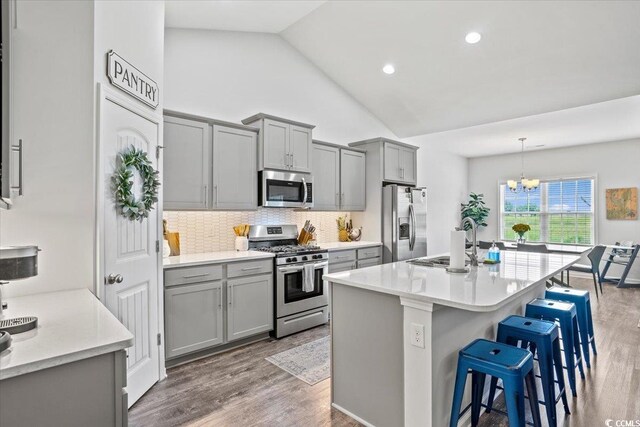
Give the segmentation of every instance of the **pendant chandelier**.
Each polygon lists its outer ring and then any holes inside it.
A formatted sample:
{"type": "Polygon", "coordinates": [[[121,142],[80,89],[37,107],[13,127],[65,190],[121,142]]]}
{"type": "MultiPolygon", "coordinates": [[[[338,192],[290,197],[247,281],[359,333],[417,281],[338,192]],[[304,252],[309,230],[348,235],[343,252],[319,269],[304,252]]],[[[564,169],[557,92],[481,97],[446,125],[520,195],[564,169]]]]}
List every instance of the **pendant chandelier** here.
{"type": "Polygon", "coordinates": [[[529,179],[525,178],[524,171],[524,144],[527,138],[518,138],[521,143],[521,175],[520,180],[508,180],[507,185],[510,190],[515,193],[519,192],[518,182],[522,186],[520,187],[523,191],[528,192],[535,190],[540,184],[540,179],[529,179]]]}

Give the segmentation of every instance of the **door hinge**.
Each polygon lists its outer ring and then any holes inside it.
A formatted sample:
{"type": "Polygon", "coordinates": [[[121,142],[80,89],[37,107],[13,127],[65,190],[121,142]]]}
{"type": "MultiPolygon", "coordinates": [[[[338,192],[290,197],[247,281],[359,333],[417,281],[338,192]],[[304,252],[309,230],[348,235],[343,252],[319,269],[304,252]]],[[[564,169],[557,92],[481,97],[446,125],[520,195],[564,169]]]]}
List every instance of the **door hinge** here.
{"type": "Polygon", "coordinates": [[[159,332],[157,335],[157,344],[159,347],[162,343],[161,339],[161,335],[159,332]]]}
{"type": "Polygon", "coordinates": [[[160,251],[160,244],[159,240],[156,240],[156,253],[159,253],[160,251]]]}
{"type": "Polygon", "coordinates": [[[160,154],[160,150],[164,148],[164,146],[158,145],[156,147],[156,158],[159,159],[160,154]]]}

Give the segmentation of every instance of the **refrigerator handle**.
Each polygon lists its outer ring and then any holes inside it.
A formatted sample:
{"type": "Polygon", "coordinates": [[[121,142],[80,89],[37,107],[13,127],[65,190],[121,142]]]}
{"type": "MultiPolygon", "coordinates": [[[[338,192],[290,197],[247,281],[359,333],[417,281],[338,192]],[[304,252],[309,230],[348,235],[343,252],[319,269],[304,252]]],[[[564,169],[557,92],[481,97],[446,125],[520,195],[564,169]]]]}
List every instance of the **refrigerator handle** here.
{"type": "Polygon", "coordinates": [[[410,227],[411,231],[410,240],[409,245],[410,243],[410,250],[413,251],[415,245],[416,237],[416,223],[417,223],[414,209],[413,204],[409,204],[410,222],[410,227]]]}

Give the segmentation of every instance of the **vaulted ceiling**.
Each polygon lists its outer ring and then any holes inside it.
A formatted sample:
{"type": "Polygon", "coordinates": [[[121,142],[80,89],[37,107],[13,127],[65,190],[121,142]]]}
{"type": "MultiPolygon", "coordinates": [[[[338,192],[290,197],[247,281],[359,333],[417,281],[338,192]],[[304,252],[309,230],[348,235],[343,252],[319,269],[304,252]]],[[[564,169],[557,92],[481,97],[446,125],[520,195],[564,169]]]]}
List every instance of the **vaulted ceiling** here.
{"type": "Polygon", "coordinates": [[[637,111],[640,92],[640,1],[344,1],[310,2],[176,2],[167,2],[167,26],[252,31],[277,32],[286,40],[389,127],[401,139],[430,133],[428,140],[436,138],[452,145],[452,150],[468,156],[517,151],[519,146],[511,141],[527,132],[514,129],[527,125],[545,136],[544,145],[558,146],[595,141],[593,135],[606,135],[609,140],[640,136],[640,124],[619,122],[637,111]],[[474,44],[465,43],[465,36],[470,30],[482,34],[481,42],[474,44]],[[395,75],[383,74],[382,67],[389,62],[395,66],[395,75]],[[207,6],[225,19],[207,15],[207,6]],[[245,13],[250,3],[256,13],[245,13]],[[634,96],[627,101],[606,102],[634,96]],[[505,146],[496,146],[498,140],[504,141],[505,146]],[[596,104],[590,108],[576,108],[596,104]]]}

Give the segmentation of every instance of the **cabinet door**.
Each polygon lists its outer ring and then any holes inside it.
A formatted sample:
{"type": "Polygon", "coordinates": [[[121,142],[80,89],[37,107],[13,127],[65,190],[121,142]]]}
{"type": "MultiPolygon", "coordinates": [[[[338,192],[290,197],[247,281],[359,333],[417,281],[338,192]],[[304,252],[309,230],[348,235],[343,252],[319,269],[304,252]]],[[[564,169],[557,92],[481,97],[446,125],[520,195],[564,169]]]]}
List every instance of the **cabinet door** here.
{"type": "Polygon", "coordinates": [[[290,164],[292,170],[300,172],[304,172],[311,173],[312,133],[311,129],[294,125],[290,125],[290,143],[289,152],[291,161],[290,164]]]}
{"type": "Polygon", "coordinates": [[[340,175],[341,195],[341,209],[351,211],[365,211],[365,196],[366,192],[365,181],[365,155],[364,153],[347,150],[341,150],[341,171],[340,175]]]}
{"type": "Polygon", "coordinates": [[[257,209],[257,165],[256,160],[257,136],[254,132],[217,125],[213,125],[213,193],[212,208],[217,209],[257,209]]]}
{"type": "Polygon", "coordinates": [[[289,169],[289,147],[290,129],[289,125],[268,119],[264,119],[263,152],[263,160],[264,168],[283,169],[289,169]]]}
{"type": "Polygon", "coordinates": [[[377,258],[373,258],[362,260],[358,260],[357,263],[357,268],[363,268],[378,265],[382,264],[381,263],[381,258],[379,257],[375,257],[377,258]]]}
{"type": "Polygon", "coordinates": [[[389,181],[402,181],[401,176],[400,167],[401,169],[400,163],[401,153],[400,146],[393,144],[385,142],[384,145],[384,180],[389,181]]]}
{"type": "Polygon", "coordinates": [[[312,170],[314,180],[313,185],[313,194],[314,210],[326,210],[335,211],[339,210],[340,176],[340,149],[320,144],[313,144],[313,166],[312,170]]]}
{"type": "Polygon", "coordinates": [[[209,201],[211,189],[210,183],[211,157],[211,138],[208,124],[195,121],[171,117],[164,117],[164,124],[163,183],[162,188],[164,200],[164,209],[207,209],[210,205],[209,201]]]}
{"type": "Polygon", "coordinates": [[[222,281],[216,281],[190,285],[179,286],[165,290],[165,335],[166,357],[170,358],[217,345],[223,343],[222,292],[222,281]]]}
{"type": "Polygon", "coordinates": [[[402,181],[409,183],[416,183],[416,151],[412,149],[402,147],[400,153],[400,159],[401,177],[402,181]]]}
{"type": "Polygon", "coordinates": [[[234,279],[228,279],[227,284],[227,340],[231,341],[274,329],[273,328],[273,274],[234,279]]]}

